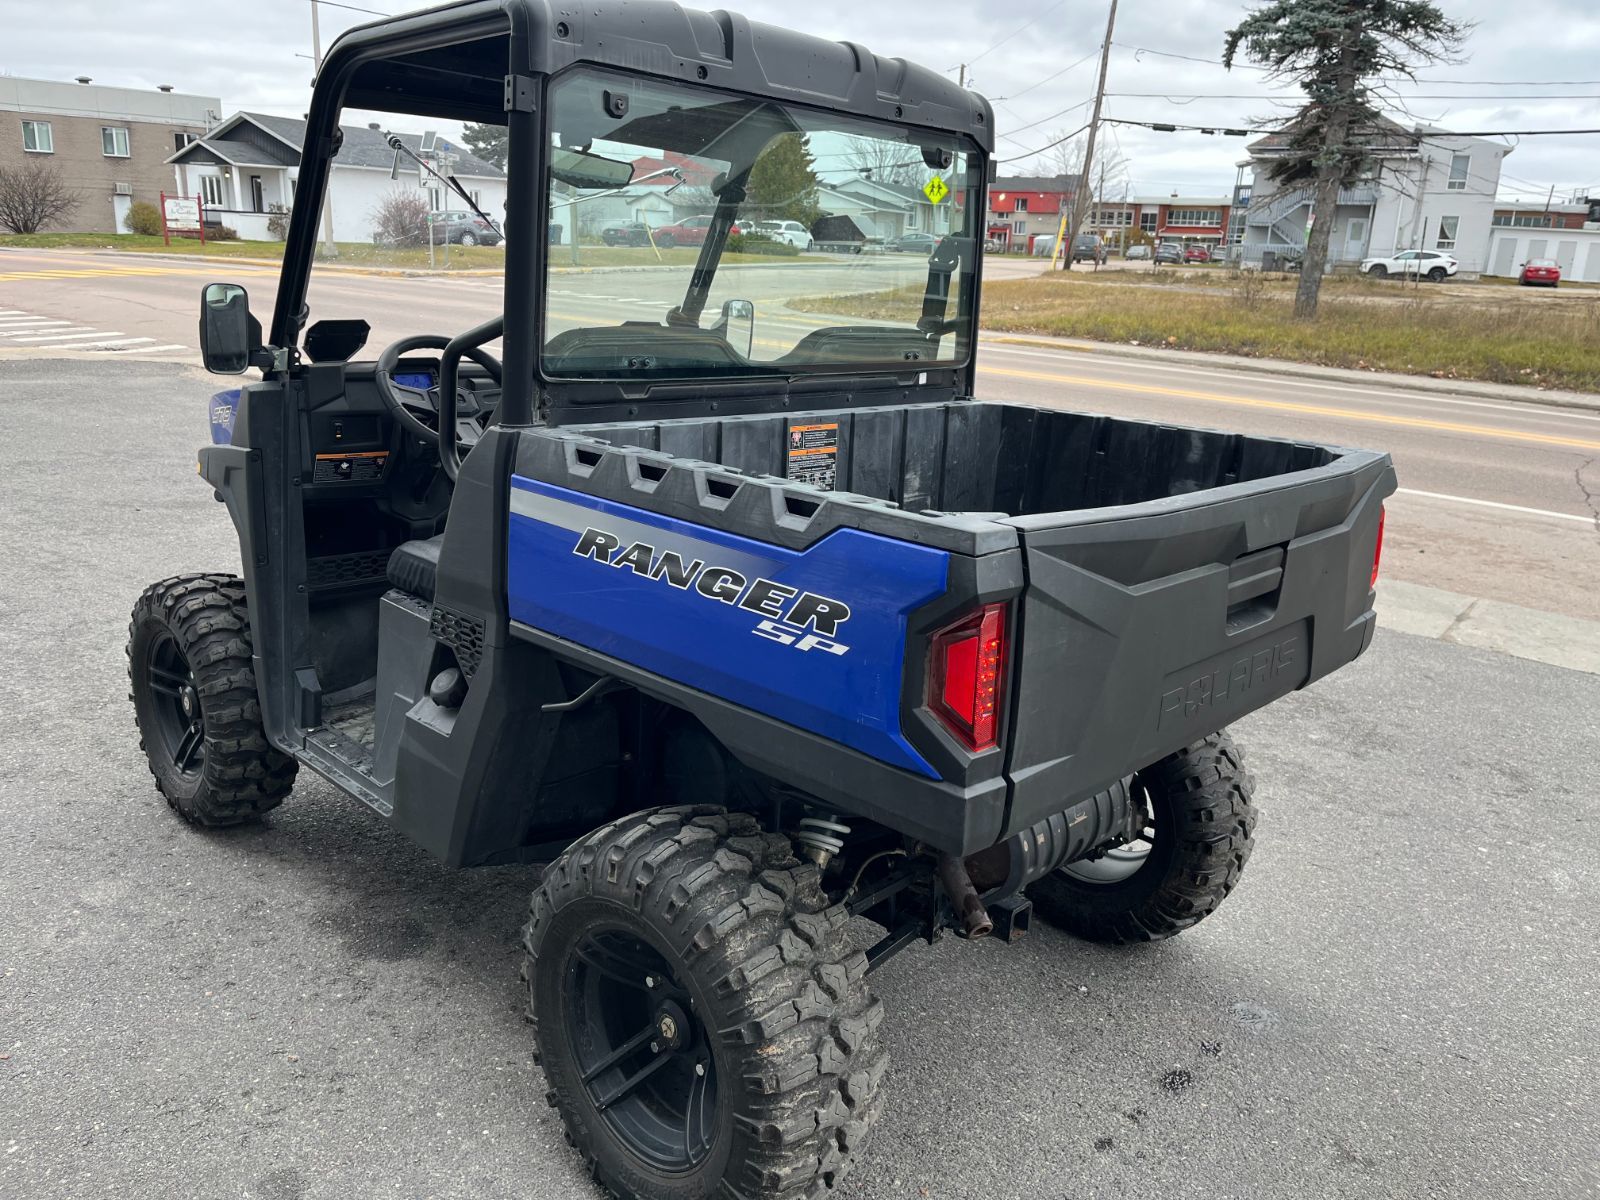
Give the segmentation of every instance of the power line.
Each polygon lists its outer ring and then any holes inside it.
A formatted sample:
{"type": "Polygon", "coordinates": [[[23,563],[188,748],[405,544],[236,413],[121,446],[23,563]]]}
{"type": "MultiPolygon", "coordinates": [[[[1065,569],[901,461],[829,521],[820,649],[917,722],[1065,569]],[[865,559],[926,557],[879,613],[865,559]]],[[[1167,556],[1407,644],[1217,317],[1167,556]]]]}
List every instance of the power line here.
{"type": "Polygon", "coordinates": [[[1099,51],[1094,51],[1064,68],[1019,91],[1007,96],[990,99],[996,103],[1002,101],[1013,100],[1049,82],[1094,59],[1099,51]]]}
{"type": "Polygon", "coordinates": [[[310,0],[313,5],[320,4],[326,6],[372,15],[389,16],[394,14],[339,2],[335,0],[310,0]]]}
{"type": "MultiPolygon", "coordinates": [[[[1041,119],[1015,129],[1012,133],[1020,133],[1047,123],[1075,110],[1088,106],[1093,102],[1091,97],[1041,119]]],[[[1017,140],[1010,134],[1000,134],[1008,140],[1017,140]]]]}
{"type": "MultiPolygon", "coordinates": [[[[1600,128],[1580,128],[1573,129],[1499,130],[1475,131],[1433,130],[1434,138],[1474,138],[1541,136],[1571,136],[1600,134],[1600,128]]],[[[1239,126],[1221,122],[1208,125],[1186,124],[1104,117],[1105,122],[1146,128],[1162,132],[1186,132],[1219,133],[1237,136],[1246,131],[1239,126]]],[[[1429,140],[1428,136],[1400,130],[1393,136],[1429,140]]],[[[1255,132],[1275,132],[1257,122],[1253,127],[1255,132]]],[[[1246,129],[1252,125],[1247,122],[1246,129]]]]}
{"type": "MultiPolygon", "coordinates": [[[[1231,94],[1213,93],[1188,94],[1184,93],[1111,93],[1106,95],[1121,98],[1147,98],[1162,99],[1171,102],[1189,102],[1202,99],[1218,99],[1301,103],[1302,97],[1286,95],[1231,94]]],[[[1547,102],[1570,100],[1600,100],[1600,94],[1584,94],[1555,96],[1534,94],[1487,95],[1469,94],[1428,94],[1409,95],[1408,100],[1414,101],[1437,100],[1475,100],[1479,101],[1532,100],[1547,102]]]]}
{"type": "MultiPolygon", "coordinates": [[[[1064,4],[1067,0],[1058,0],[1050,8],[1030,19],[1007,35],[991,45],[975,57],[967,60],[962,66],[969,67],[1032,26],[1044,17],[1049,15],[1064,4]]],[[[959,68],[953,67],[946,70],[955,70],[959,68]]]]}
{"type": "MultiPolygon", "coordinates": [[[[1492,87],[1509,86],[1600,86],[1600,80],[1482,80],[1424,77],[1421,82],[1437,84],[1492,87]]],[[[1121,43],[1114,43],[1119,48],[1134,51],[1136,55],[1148,54],[1210,65],[1224,66],[1221,60],[1190,55],[1121,43]]],[[[1272,74],[1275,68],[1236,63],[1232,69],[1245,69],[1272,74]]],[[[1415,78],[1408,76],[1393,76],[1381,78],[1415,78]]]]}
{"type": "Polygon", "coordinates": [[[1065,135],[1046,145],[1027,153],[1004,159],[993,160],[998,164],[1011,163],[1033,158],[1083,133],[1090,127],[1087,123],[1070,133],[1065,135]]]}

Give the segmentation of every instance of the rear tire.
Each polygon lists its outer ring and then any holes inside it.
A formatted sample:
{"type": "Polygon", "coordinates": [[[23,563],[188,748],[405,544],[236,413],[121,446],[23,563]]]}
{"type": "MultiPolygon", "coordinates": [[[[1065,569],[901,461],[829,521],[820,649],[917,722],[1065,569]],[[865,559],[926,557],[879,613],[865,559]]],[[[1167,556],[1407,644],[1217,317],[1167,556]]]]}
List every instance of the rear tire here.
{"type": "Polygon", "coordinates": [[[1436,267],[1431,269],[1427,273],[1427,278],[1432,282],[1437,283],[1441,283],[1448,277],[1448,273],[1443,267],[1436,267]]]}
{"type": "Polygon", "coordinates": [[[293,785],[298,763],[269,745],[262,723],[255,680],[245,584],[228,574],[194,574],[171,578],[147,588],[133,608],[128,647],[130,689],[140,741],[157,787],[174,810],[188,822],[205,827],[229,826],[252,820],[280,804],[293,785]]]}
{"type": "Polygon", "coordinates": [[[831,1193],[850,1169],[883,1105],[887,1053],[877,1034],[884,1010],[866,986],[866,958],[847,937],[848,915],[821,892],[817,866],[795,860],[788,838],[763,832],[754,818],[709,807],[678,807],[635,813],[580,840],[549,868],[532,898],[524,970],[538,1054],[569,1137],[598,1184],[620,1200],[705,1200],[713,1196],[802,1200],[831,1193]]]}
{"type": "Polygon", "coordinates": [[[1097,859],[1069,864],[1034,884],[1028,892],[1040,917],[1086,940],[1116,944],[1160,940],[1186,930],[1214,912],[1235,887],[1252,850],[1257,811],[1252,801],[1253,781],[1241,764],[1242,753],[1225,732],[1218,732],[1141,770],[1133,778],[1133,796],[1148,798],[1151,831],[1147,842],[1112,849],[1097,859]]]}
{"type": "Polygon", "coordinates": [[[464,232],[460,237],[459,244],[464,247],[472,247],[478,245],[478,238],[471,232],[464,232]]]}
{"type": "Polygon", "coordinates": [[[671,234],[657,234],[654,239],[657,247],[663,249],[669,249],[675,247],[675,240],[671,234]]]}

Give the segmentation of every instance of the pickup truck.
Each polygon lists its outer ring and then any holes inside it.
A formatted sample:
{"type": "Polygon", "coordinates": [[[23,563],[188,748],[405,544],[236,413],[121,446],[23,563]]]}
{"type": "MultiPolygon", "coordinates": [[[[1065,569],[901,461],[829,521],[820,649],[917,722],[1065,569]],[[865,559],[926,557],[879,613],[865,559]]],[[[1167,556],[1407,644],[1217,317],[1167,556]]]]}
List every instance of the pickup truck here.
{"type": "MultiPolygon", "coordinates": [[[[233,520],[243,573],[193,572],[154,583],[134,604],[127,654],[135,716],[156,787],[184,821],[212,828],[256,821],[285,800],[304,766],[452,866],[536,865],[521,960],[534,1048],[572,1146],[612,1197],[819,1197],[836,1193],[883,1108],[888,1051],[869,973],[910,946],[945,936],[1015,942],[1038,915],[1088,939],[1128,943],[1170,937],[1211,916],[1240,880],[1258,820],[1231,722],[1349,663],[1368,647],[1390,464],[1384,453],[1088,413],[1067,389],[1047,407],[976,395],[983,218],[995,124],[989,103],[941,73],[849,46],[659,0],[472,0],[367,23],[340,36],[318,71],[274,311],[264,332],[241,286],[212,282],[201,292],[201,353],[213,372],[261,377],[211,397],[199,472],[233,520]],[[567,210],[629,189],[638,162],[665,161],[711,194],[691,262],[642,248],[510,239],[497,314],[466,330],[403,333],[368,359],[361,290],[314,260],[343,108],[506,126],[508,213],[567,210]],[[843,188],[794,195],[795,164],[840,147],[922,181],[874,196],[886,225],[937,229],[931,253],[752,263],[723,253],[746,208],[821,208],[811,226],[819,246],[860,246],[861,199],[843,188]]],[[[390,310],[446,320],[482,288],[390,310]]],[[[439,282],[379,276],[413,299],[439,282]]]]}

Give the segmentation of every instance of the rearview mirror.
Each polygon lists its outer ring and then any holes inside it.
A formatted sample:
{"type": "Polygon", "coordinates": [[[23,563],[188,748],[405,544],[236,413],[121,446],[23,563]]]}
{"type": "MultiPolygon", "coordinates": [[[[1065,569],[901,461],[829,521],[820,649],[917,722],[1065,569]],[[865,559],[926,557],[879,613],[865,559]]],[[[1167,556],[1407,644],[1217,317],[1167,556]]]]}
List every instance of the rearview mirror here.
{"type": "Polygon", "coordinates": [[[591,189],[624,187],[632,180],[635,168],[632,162],[610,159],[584,151],[558,148],[551,151],[551,173],[556,179],[573,187],[591,189]]]}
{"type": "Polygon", "coordinates": [[[735,352],[746,358],[752,354],[755,313],[753,302],[741,299],[727,300],[722,306],[720,319],[712,331],[723,338],[735,352]]]}
{"type": "Polygon", "coordinates": [[[262,344],[260,323],[250,314],[247,293],[243,286],[227,283],[210,283],[203,288],[199,335],[203,363],[208,371],[221,374],[241,374],[248,368],[262,344]]]}

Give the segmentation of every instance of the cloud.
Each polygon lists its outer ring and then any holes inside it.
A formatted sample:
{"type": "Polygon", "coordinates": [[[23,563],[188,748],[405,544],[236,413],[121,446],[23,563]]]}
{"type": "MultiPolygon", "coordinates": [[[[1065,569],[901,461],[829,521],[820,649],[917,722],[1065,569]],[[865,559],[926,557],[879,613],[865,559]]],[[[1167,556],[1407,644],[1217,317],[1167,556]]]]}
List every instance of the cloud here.
{"type": "MultiPolygon", "coordinates": [[[[101,83],[147,88],[168,82],[183,91],[220,96],[226,112],[249,107],[298,117],[307,107],[311,74],[311,0],[212,0],[202,12],[176,0],[137,0],[110,10],[99,0],[59,0],[48,5],[9,5],[0,69],[19,76],[66,79],[86,73],[101,83]]],[[[1104,8],[1059,0],[1023,0],[1008,6],[974,6],[970,0],[931,0],[867,6],[855,0],[817,0],[800,8],[782,0],[725,0],[752,19],[795,26],[820,36],[857,42],[884,56],[907,58],[953,74],[966,62],[973,87],[995,100],[1001,158],[1019,156],[1084,123],[1104,26],[1104,8]],[[1041,84],[1079,59],[1081,64],[1041,84]]],[[[1459,65],[1430,68],[1418,83],[1395,86],[1396,116],[1433,120],[1446,128],[1561,128],[1600,125],[1600,14],[1590,0],[1442,0],[1450,17],[1477,23],[1459,65]],[[1473,86],[1453,81],[1584,81],[1575,86],[1473,86]],[[1495,94],[1553,99],[1495,101],[1495,94]]],[[[1108,79],[1107,115],[1132,119],[1235,126],[1280,114],[1297,93],[1268,84],[1259,71],[1167,56],[1217,60],[1225,31],[1247,11],[1232,0],[1191,0],[1183,4],[1123,4],[1108,79]]],[[[1114,131],[1138,192],[1224,193],[1231,188],[1242,148],[1238,140],[1120,128],[1114,131]]],[[[1539,194],[1554,183],[1559,196],[1589,185],[1600,192],[1600,139],[1524,138],[1505,167],[1520,180],[1505,189],[1539,194]]],[[[373,17],[326,4],[319,7],[323,48],[343,29],[373,17]]],[[[394,12],[417,6],[390,0],[348,0],[353,6],[394,12]]]]}

